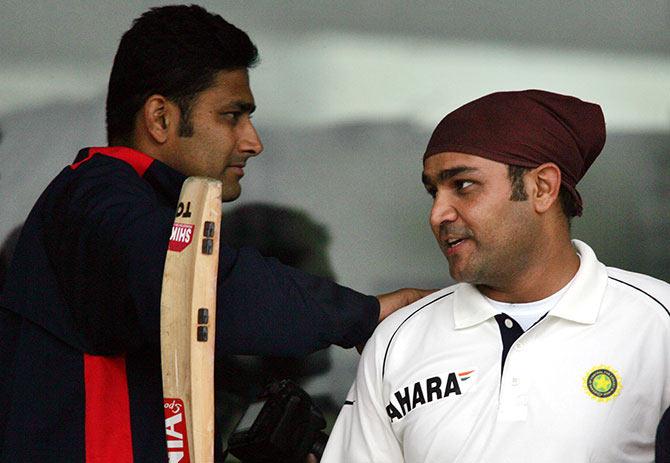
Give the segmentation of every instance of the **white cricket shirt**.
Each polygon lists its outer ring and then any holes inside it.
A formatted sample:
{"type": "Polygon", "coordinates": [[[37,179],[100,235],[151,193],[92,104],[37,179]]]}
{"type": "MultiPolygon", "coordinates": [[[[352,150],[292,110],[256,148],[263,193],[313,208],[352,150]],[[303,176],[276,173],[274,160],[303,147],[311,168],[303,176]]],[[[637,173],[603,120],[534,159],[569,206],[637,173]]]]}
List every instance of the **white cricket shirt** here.
{"type": "Polygon", "coordinates": [[[586,244],[576,240],[572,242],[582,259],[578,273],[555,307],[525,333],[512,319],[498,313],[472,285],[460,284],[446,288],[392,314],[377,329],[363,351],[356,379],[332,432],[322,462],[355,463],[435,462],[446,463],[509,463],[530,462],[553,463],[653,462],[655,433],[660,417],[670,404],[670,285],[652,277],[603,266],[586,244]]]}

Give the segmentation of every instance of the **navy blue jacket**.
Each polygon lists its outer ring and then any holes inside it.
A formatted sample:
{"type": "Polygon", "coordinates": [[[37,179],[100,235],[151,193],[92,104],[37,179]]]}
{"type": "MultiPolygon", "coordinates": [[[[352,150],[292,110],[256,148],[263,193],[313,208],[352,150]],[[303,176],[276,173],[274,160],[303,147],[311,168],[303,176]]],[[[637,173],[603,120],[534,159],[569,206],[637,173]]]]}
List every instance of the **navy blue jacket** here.
{"type": "MultiPolygon", "coordinates": [[[[185,176],[142,153],[126,148],[93,148],[81,150],[73,165],[66,167],[43,192],[24,225],[0,302],[0,462],[166,462],[159,343],[159,312],[163,266],[180,189],[185,176]]],[[[247,354],[300,357],[334,343],[348,348],[366,340],[375,327],[379,311],[378,300],[286,266],[251,249],[237,250],[221,245],[217,297],[216,355],[247,354]]]]}

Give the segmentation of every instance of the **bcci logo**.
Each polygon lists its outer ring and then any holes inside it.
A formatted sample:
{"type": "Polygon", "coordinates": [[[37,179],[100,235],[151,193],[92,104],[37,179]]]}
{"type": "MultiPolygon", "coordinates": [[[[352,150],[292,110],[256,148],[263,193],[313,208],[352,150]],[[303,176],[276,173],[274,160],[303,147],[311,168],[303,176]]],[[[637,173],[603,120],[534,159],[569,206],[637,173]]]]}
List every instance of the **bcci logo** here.
{"type": "Polygon", "coordinates": [[[602,402],[610,401],[620,394],[621,386],[621,379],[615,370],[608,366],[600,365],[591,369],[585,376],[583,382],[583,386],[586,392],[595,400],[602,402]]]}

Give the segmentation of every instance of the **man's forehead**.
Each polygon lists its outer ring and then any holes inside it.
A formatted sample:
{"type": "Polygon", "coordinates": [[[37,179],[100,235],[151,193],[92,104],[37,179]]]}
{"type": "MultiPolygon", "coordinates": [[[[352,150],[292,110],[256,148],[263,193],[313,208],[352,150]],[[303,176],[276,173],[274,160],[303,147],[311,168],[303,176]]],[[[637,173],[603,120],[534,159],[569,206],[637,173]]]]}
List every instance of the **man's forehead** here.
{"type": "Polygon", "coordinates": [[[465,153],[451,152],[435,154],[424,161],[424,168],[422,174],[422,182],[425,184],[432,184],[436,185],[447,181],[452,178],[462,174],[472,175],[477,177],[495,175],[507,175],[507,165],[475,155],[465,153]]]}
{"type": "Polygon", "coordinates": [[[427,157],[424,162],[424,172],[429,171],[439,171],[457,166],[465,166],[477,169],[499,165],[504,166],[506,165],[477,155],[459,152],[444,152],[427,157]]]}
{"type": "Polygon", "coordinates": [[[215,76],[211,85],[201,93],[231,104],[239,104],[254,105],[254,98],[251,90],[249,84],[248,74],[246,69],[237,69],[233,70],[223,70],[218,72],[215,76]]]}

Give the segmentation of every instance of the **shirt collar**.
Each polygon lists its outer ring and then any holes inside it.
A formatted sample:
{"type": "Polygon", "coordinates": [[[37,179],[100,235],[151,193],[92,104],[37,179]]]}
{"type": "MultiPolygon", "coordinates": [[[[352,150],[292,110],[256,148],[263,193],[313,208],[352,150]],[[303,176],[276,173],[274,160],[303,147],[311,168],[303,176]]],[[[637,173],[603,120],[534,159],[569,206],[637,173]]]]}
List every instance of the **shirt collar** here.
{"type": "Polygon", "coordinates": [[[580,267],[571,285],[556,306],[548,315],[585,324],[591,324],[596,323],[607,284],[607,274],[605,265],[598,261],[594,251],[584,242],[573,239],[572,243],[580,257],[580,267]]]}
{"type": "MultiPolygon", "coordinates": [[[[592,249],[581,241],[573,239],[572,244],[576,251],[580,256],[580,266],[569,288],[548,315],[584,324],[592,324],[596,322],[607,283],[607,275],[605,266],[598,261],[592,249]]],[[[498,313],[474,285],[463,283],[456,287],[454,297],[454,329],[469,328],[493,317],[498,313]]]]}
{"type": "Polygon", "coordinates": [[[460,329],[467,328],[478,324],[488,319],[493,317],[498,313],[479,291],[475,286],[467,283],[462,283],[457,286],[454,293],[454,329],[460,329]]]}

